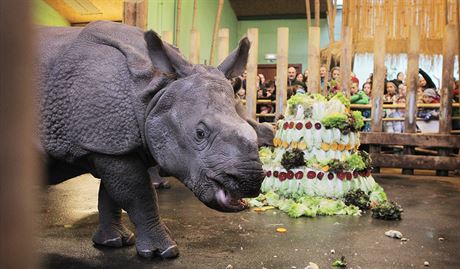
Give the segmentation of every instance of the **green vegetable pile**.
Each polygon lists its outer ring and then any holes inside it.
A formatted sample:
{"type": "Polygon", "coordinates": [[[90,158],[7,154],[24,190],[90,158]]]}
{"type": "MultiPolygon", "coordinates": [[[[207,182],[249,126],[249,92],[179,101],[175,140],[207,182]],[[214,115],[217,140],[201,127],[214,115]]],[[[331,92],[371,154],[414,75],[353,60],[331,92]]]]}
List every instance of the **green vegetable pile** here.
{"type": "Polygon", "coordinates": [[[337,215],[348,215],[359,216],[361,212],[358,207],[351,205],[347,206],[341,199],[336,200],[328,198],[320,197],[303,196],[301,197],[291,199],[282,197],[274,192],[269,192],[265,194],[261,194],[256,198],[249,200],[249,205],[252,206],[258,207],[270,205],[278,208],[282,211],[286,213],[291,217],[297,218],[303,216],[311,217],[337,215]]]}
{"type": "Polygon", "coordinates": [[[344,201],[346,205],[353,205],[364,211],[369,209],[371,204],[369,195],[368,195],[363,191],[361,189],[357,189],[357,190],[347,193],[344,198],[344,201]]]}
{"type": "Polygon", "coordinates": [[[290,151],[286,151],[283,155],[281,160],[281,164],[284,168],[289,170],[290,169],[300,167],[305,165],[304,153],[302,150],[298,149],[294,149],[290,151]]]}
{"type": "Polygon", "coordinates": [[[347,267],[347,261],[346,263],[345,258],[343,255],[340,260],[337,260],[332,263],[332,266],[336,267],[345,268],[347,267]]]}
{"type": "Polygon", "coordinates": [[[352,111],[351,114],[336,113],[332,113],[324,117],[321,122],[327,129],[333,128],[337,128],[341,130],[345,134],[352,132],[359,131],[364,125],[364,119],[360,111],[352,111]]]}
{"type": "Polygon", "coordinates": [[[259,157],[261,161],[263,164],[267,164],[271,162],[272,160],[272,149],[269,147],[261,147],[259,150],[259,157]]]}
{"type": "Polygon", "coordinates": [[[377,218],[375,219],[392,220],[401,220],[401,214],[403,210],[401,206],[394,202],[385,201],[385,202],[378,204],[376,207],[372,208],[372,217],[377,218]]]}
{"type": "Polygon", "coordinates": [[[344,171],[342,170],[348,171],[352,170],[357,171],[362,171],[368,169],[370,169],[370,160],[367,153],[361,153],[362,151],[360,152],[356,152],[352,154],[344,160],[342,161],[334,159],[328,162],[327,164],[330,168],[330,170],[335,171],[344,171]]]}
{"type": "Polygon", "coordinates": [[[334,100],[332,99],[338,100],[347,108],[351,107],[350,106],[350,102],[349,98],[346,97],[342,92],[338,92],[338,93],[331,95],[330,95],[326,98],[329,100],[334,100]]]}

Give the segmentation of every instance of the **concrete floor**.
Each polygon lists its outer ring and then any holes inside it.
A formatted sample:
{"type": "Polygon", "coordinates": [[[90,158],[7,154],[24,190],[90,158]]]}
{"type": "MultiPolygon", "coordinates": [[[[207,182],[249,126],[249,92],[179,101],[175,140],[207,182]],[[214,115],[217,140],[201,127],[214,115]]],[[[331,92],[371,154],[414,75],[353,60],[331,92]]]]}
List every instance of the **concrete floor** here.
{"type": "MultiPolygon", "coordinates": [[[[376,175],[376,179],[385,189],[389,197],[402,205],[404,209],[403,220],[394,222],[371,219],[370,214],[359,217],[343,216],[293,219],[276,210],[259,213],[248,211],[237,213],[220,213],[207,208],[196,199],[191,192],[174,179],[172,189],[159,191],[161,214],[178,243],[181,253],[179,258],[172,260],[146,260],[138,257],[134,247],[119,249],[97,248],[92,245],[91,236],[97,224],[97,198],[98,180],[86,175],[48,188],[43,193],[45,202],[40,213],[41,229],[38,246],[43,268],[224,268],[231,264],[235,268],[304,268],[312,261],[322,268],[332,268],[332,262],[344,255],[349,264],[348,268],[424,268],[424,262],[428,261],[431,268],[460,268],[460,178],[441,178],[422,176],[376,175]],[[390,229],[399,230],[408,241],[404,242],[386,237],[383,233],[390,229]],[[282,235],[274,230],[279,227],[285,227],[288,231],[282,235]],[[330,254],[333,248],[336,254],[330,254]]],[[[125,214],[125,223],[130,222],[125,214]]]]}

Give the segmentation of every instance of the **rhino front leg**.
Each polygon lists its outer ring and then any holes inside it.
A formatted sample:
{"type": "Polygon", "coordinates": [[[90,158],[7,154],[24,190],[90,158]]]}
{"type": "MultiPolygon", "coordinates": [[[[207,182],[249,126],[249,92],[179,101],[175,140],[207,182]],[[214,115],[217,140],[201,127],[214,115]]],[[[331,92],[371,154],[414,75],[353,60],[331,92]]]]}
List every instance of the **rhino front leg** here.
{"type": "Polygon", "coordinates": [[[100,182],[98,204],[99,216],[99,225],[97,230],[92,239],[95,244],[100,245],[114,247],[119,247],[131,245],[135,244],[135,238],[133,233],[122,224],[121,219],[121,207],[117,205],[115,201],[109,196],[104,186],[103,182],[100,182]]]}
{"type": "Polygon", "coordinates": [[[139,255],[147,258],[158,255],[164,258],[173,258],[178,256],[179,252],[176,243],[172,239],[167,228],[161,219],[159,213],[156,193],[150,182],[146,166],[134,153],[133,155],[117,156],[98,155],[94,156],[94,164],[97,172],[101,179],[105,189],[114,202],[123,208],[128,214],[130,219],[134,224],[136,228],[136,248],[139,255]]]}

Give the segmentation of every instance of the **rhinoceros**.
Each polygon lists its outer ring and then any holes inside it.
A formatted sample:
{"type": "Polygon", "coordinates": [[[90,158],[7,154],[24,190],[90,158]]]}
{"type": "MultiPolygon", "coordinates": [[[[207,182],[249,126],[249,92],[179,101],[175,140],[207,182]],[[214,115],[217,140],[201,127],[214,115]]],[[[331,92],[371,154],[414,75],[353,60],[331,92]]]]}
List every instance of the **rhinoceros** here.
{"type": "Polygon", "coordinates": [[[175,47],[161,41],[160,37],[153,31],[144,32],[135,27],[111,22],[99,21],[88,24],[85,28],[46,27],[38,29],[39,45],[39,56],[37,62],[40,93],[40,144],[47,161],[49,183],[58,183],[83,173],[90,173],[101,180],[98,199],[99,223],[92,240],[96,244],[115,247],[120,247],[135,244],[139,256],[170,258],[177,257],[179,253],[177,245],[159,214],[156,194],[150,183],[147,168],[157,165],[162,171],[179,179],[208,207],[225,212],[237,212],[246,208],[241,198],[258,196],[264,174],[257,150],[257,136],[253,127],[237,113],[231,84],[228,79],[241,74],[246,64],[250,44],[247,38],[243,38],[236,49],[217,67],[189,64],[175,47]],[[127,212],[136,229],[136,238],[121,222],[121,209],[127,212]]]}

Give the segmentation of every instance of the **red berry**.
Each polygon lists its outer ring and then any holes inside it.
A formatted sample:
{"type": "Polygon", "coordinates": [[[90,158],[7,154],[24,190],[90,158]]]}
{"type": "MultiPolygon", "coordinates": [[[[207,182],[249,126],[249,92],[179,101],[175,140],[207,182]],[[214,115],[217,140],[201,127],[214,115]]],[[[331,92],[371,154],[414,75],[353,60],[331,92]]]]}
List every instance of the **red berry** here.
{"type": "Polygon", "coordinates": [[[278,171],[274,171],[273,174],[274,177],[278,177],[279,176],[279,172],[278,171]]]}
{"type": "Polygon", "coordinates": [[[352,178],[352,173],[351,172],[347,172],[345,173],[346,177],[347,180],[351,180],[352,178]]]}
{"type": "Polygon", "coordinates": [[[366,177],[369,177],[371,174],[370,170],[367,170],[365,174],[366,177]]]}
{"type": "Polygon", "coordinates": [[[315,123],[315,127],[317,130],[321,129],[321,126],[323,126],[319,123],[315,123]]]}
{"type": "Polygon", "coordinates": [[[280,172],[279,175],[279,179],[280,181],[284,181],[285,180],[287,175],[286,174],[285,172],[280,172]]]}
{"type": "Polygon", "coordinates": [[[286,121],[283,125],[283,129],[285,130],[288,129],[289,125],[288,121],[287,123],[286,121]]]}
{"type": "Polygon", "coordinates": [[[337,171],[337,176],[340,180],[344,180],[346,176],[344,172],[340,171],[338,173],[337,171]]]}
{"type": "Polygon", "coordinates": [[[310,179],[314,179],[316,177],[316,173],[313,171],[309,171],[307,174],[307,178],[310,179]]]}
{"type": "Polygon", "coordinates": [[[304,175],[302,171],[299,171],[295,173],[295,178],[298,179],[302,179],[304,175]]]}
{"type": "Polygon", "coordinates": [[[327,177],[328,177],[329,180],[332,180],[334,178],[334,174],[331,172],[329,172],[327,177]]]}
{"type": "Polygon", "coordinates": [[[291,121],[289,124],[289,129],[293,129],[294,127],[294,122],[291,121]]]}
{"type": "Polygon", "coordinates": [[[294,172],[290,170],[287,172],[287,178],[289,179],[293,179],[294,175],[294,172]]]}
{"type": "Polygon", "coordinates": [[[357,171],[353,171],[353,177],[356,178],[358,177],[358,172],[357,171]]]}
{"type": "Polygon", "coordinates": [[[312,128],[312,123],[311,122],[307,122],[305,125],[305,128],[310,129],[312,128]]]}
{"type": "Polygon", "coordinates": [[[297,130],[301,130],[303,126],[304,125],[300,122],[298,122],[295,126],[297,130]]]}
{"type": "Polygon", "coordinates": [[[324,178],[324,173],[322,172],[318,172],[317,174],[317,178],[320,180],[322,180],[323,176],[324,178]]]}
{"type": "Polygon", "coordinates": [[[266,177],[271,177],[272,173],[270,170],[268,171],[266,171],[266,177]]]}

